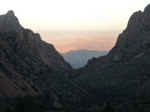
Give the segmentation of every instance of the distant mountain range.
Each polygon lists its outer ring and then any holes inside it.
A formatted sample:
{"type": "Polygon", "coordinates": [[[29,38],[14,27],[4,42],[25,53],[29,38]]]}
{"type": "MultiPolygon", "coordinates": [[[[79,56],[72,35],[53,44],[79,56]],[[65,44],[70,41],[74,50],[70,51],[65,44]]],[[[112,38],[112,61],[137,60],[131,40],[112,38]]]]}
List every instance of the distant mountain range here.
{"type": "Polygon", "coordinates": [[[89,50],[84,49],[80,50],[73,50],[63,54],[62,55],[67,62],[70,63],[71,66],[76,69],[76,68],[80,68],[86,65],[89,59],[91,59],[95,57],[95,58],[106,55],[108,52],[109,51],[103,51],[89,50]]]}

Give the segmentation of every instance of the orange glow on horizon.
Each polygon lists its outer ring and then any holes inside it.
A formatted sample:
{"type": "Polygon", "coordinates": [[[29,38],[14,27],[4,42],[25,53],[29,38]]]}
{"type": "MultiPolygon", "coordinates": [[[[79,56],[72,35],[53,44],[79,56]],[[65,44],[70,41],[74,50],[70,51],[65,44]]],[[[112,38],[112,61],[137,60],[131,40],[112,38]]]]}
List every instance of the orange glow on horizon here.
{"type": "Polygon", "coordinates": [[[117,36],[119,31],[117,32],[107,32],[89,31],[65,31],[67,32],[59,31],[53,31],[55,32],[49,31],[50,32],[46,31],[48,32],[40,32],[42,36],[42,39],[46,41],[51,44],[53,44],[58,51],[62,53],[67,52],[71,50],[83,49],[94,50],[107,50],[107,51],[111,49],[116,41],[117,36]]]}
{"type": "Polygon", "coordinates": [[[106,50],[106,51],[110,50],[113,46],[115,42],[114,43],[114,39],[109,40],[107,39],[104,39],[100,40],[89,40],[91,41],[87,40],[83,40],[75,41],[71,43],[72,42],[68,43],[63,42],[61,43],[57,42],[53,42],[54,44],[54,45],[59,52],[63,53],[67,52],[71,50],[85,49],[92,50],[102,50],[102,51],[106,50]]]}

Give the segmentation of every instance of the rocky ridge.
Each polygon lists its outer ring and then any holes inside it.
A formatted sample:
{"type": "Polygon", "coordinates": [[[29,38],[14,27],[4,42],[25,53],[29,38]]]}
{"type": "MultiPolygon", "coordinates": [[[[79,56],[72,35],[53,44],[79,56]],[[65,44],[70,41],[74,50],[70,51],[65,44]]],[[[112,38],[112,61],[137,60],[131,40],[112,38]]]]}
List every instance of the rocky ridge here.
{"type": "Polygon", "coordinates": [[[84,92],[80,87],[76,86],[72,81],[68,80],[68,71],[72,70],[71,66],[66,62],[65,62],[63,58],[56,50],[52,45],[47,43],[42,40],[39,34],[32,31],[28,29],[23,28],[20,24],[18,20],[13,11],[8,11],[8,13],[0,16],[0,82],[1,86],[0,91],[0,99],[6,97],[6,98],[13,97],[13,98],[18,97],[22,97],[31,96],[36,97],[41,96],[48,96],[54,100],[47,99],[47,102],[50,102],[50,104],[55,105],[56,103],[60,105],[65,105],[81,101],[81,96],[85,97],[84,93],[83,95],[80,93],[84,92]]]}
{"type": "Polygon", "coordinates": [[[141,100],[149,102],[148,100],[150,96],[149,95],[150,92],[149,89],[150,76],[149,78],[150,71],[149,69],[150,61],[149,63],[150,51],[150,17],[150,5],[149,5],[144,9],[143,13],[142,11],[135,12],[130,18],[128,24],[126,28],[119,36],[117,41],[115,45],[106,56],[101,57],[91,60],[89,60],[88,64],[83,68],[78,70],[75,75],[77,76],[75,80],[77,84],[78,83],[83,87],[81,88],[85,88],[92,93],[95,94],[95,99],[102,99],[97,102],[101,103],[108,102],[112,104],[120,104],[124,105],[124,103],[128,103],[128,105],[130,105],[129,101],[130,102],[134,103],[138,101],[140,102],[141,100]]]}
{"type": "Polygon", "coordinates": [[[149,23],[150,15],[150,7],[149,5],[144,9],[143,13],[142,11],[138,11],[134,13],[133,14],[130,18],[127,25],[126,29],[120,34],[119,35],[116,43],[114,47],[110,51],[107,56],[101,57],[96,60],[94,58],[93,62],[92,60],[89,60],[89,64],[87,66],[91,64],[92,67],[92,64],[90,63],[97,63],[95,62],[101,63],[102,66],[105,65],[113,63],[126,63],[130,61],[136,57],[141,56],[139,55],[143,53],[149,49],[150,45],[150,37],[149,39],[150,31],[149,32],[150,25],[150,21],[149,23]]]}

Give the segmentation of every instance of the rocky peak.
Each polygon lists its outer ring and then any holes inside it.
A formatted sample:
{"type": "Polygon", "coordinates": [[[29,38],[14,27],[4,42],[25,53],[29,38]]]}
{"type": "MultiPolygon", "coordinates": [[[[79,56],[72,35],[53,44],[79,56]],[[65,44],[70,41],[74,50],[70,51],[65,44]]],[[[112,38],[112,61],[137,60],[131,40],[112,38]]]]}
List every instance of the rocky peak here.
{"type": "Polygon", "coordinates": [[[150,14],[150,4],[149,4],[145,7],[144,12],[149,12],[150,14]]]}
{"type": "Polygon", "coordinates": [[[15,15],[14,11],[13,10],[9,10],[6,15],[11,16],[9,17],[14,17],[15,15]]]}
{"type": "MultiPolygon", "coordinates": [[[[112,63],[124,63],[128,62],[132,60],[136,57],[145,52],[149,49],[150,49],[150,3],[145,9],[144,11],[138,11],[132,14],[129,20],[126,28],[125,29],[121,34],[119,34],[117,41],[114,47],[110,51],[107,56],[101,57],[97,59],[94,63],[96,63],[102,66],[112,63]]],[[[86,65],[89,66],[90,66],[90,64],[86,65]]],[[[91,66],[93,66],[92,64],[91,66]]]]}
{"type": "MultiPolygon", "coordinates": [[[[65,73],[60,77],[66,78],[67,74],[66,76],[67,71],[72,70],[71,67],[56,50],[52,45],[48,43],[41,40],[40,34],[36,33],[35,34],[32,30],[23,28],[20,24],[18,20],[13,11],[7,11],[9,12],[3,15],[0,15],[0,85],[0,96],[3,95],[11,96],[13,93],[13,96],[17,96],[21,94],[21,96],[30,95],[36,95],[42,92],[46,89],[49,88],[50,84],[46,85],[45,81],[51,79],[55,81],[53,77],[57,77],[58,72],[59,73],[65,73]]],[[[47,81],[51,83],[53,81],[47,81]]]]}
{"type": "Polygon", "coordinates": [[[130,18],[126,29],[127,30],[131,32],[132,31],[133,32],[141,29],[142,25],[137,23],[141,22],[140,23],[142,22],[142,18],[143,14],[142,11],[138,11],[134,13],[133,14],[130,18]]]}
{"type": "MultiPolygon", "coordinates": [[[[16,17],[14,12],[11,10],[6,13],[7,14],[1,15],[0,16],[0,34],[1,34],[5,35],[0,37],[1,38],[6,39],[8,39],[4,41],[11,43],[9,44],[11,45],[15,45],[12,50],[19,51],[15,53],[17,53],[22,51],[21,55],[22,54],[26,55],[29,54],[33,56],[37,57],[47,65],[50,67],[59,71],[60,70],[67,70],[71,69],[71,66],[67,63],[65,62],[63,58],[56,50],[53,46],[53,45],[47,43],[42,40],[39,33],[34,33],[32,30],[23,28],[20,24],[17,17],[16,17]]],[[[13,46],[6,46],[11,48],[13,46]]]]}
{"type": "Polygon", "coordinates": [[[17,18],[12,10],[9,11],[5,14],[0,16],[0,32],[4,32],[2,33],[7,32],[19,32],[21,30],[21,26],[17,18]]]}
{"type": "Polygon", "coordinates": [[[117,42],[115,46],[110,52],[109,56],[110,56],[112,60],[116,60],[116,57],[120,57],[118,59],[121,61],[126,61],[124,62],[131,60],[137,55],[141,53],[147,51],[145,50],[150,49],[150,37],[149,39],[150,31],[150,5],[149,5],[145,8],[144,12],[140,11],[136,12],[130,17],[127,27],[119,36],[117,42]]]}

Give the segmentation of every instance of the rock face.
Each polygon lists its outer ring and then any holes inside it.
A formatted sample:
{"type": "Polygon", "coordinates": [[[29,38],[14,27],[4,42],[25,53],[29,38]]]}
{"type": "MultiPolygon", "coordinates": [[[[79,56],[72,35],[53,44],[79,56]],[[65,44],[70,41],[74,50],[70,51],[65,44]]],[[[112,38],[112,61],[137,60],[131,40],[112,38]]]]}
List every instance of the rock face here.
{"type": "Polygon", "coordinates": [[[121,102],[120,104],[132,102],[141,101],[141,100],[146,101],[146,99],[149,99],[150,95],[150,89],[148,85],[149,85],[150,77],[149,78],[150,70],[149,71],[150,62],[149,60],[150,54],[150,6],[149,4],[142,13],[142,11],[135,12],[130,18],[127,27],[119,36],[115,46],[112,49],[106,56],[100,57],[96,59],[90,60],[86,66],[78,71],[76,75],[77,76],[75,80],[78,83],[84,88],[93,93],[97,97],[94,99],[100,98],[99,102],[106,102],[106,101],[110,102],[114,104],[121,102]]]}
{"type": "Polygon", "coordinates": [[[13,44],[17,44],[18,45],[14,46],[18,52],[20,52],[18,51],[24,52],[28,51],[30,54],[34,55],[40,59],[46,64],[52,68],[55,69],[64,71],[65,70],[70,70],[71,68],[71,66],[67,63],[66,63],[61,55],[57,52],[53,46],[53,45],[47,43],[41,40],[40,35],[36,33],[34,33],[30,30],[28,29],[24,29],[20,24],[18,20],[15,16],[13,11],[7,11],[9,12],[5,15],[1,15],[0,18],[0,32],[1,34],[5,34],[5,33],[10,36],[11,36],[12,33],[14,34],[12,36],[17,36],[15,37],[8,37],[8,40],[13,41],[13,44]]]}
{"type": "MultiPolygon", "coordinates": [[[[116,43],[114,47],[110,51],[107,56],[102,57],[97,59],[96,61],[97,63],[101,63],[101,66],[106,65],[112,63],[125,63],[131,60],[135,57],[148,50],[150,46],[150,37],[149,39],[150,33],[150,21],[149,23],[150,17],[150,6],[148,5],[142,13],[142,11],[138,11],[133,14],[130,18],[126,29],[120,34],[116,43]]],[[[89,62],[92,63],[93,63],[91,59],[89,62]]],[[[89,65],[90,67],[90,64],[89,65]]]]}
{"type": "Polygon", "coordinates": [[[5,70],[4,72],[1,68],[0,79],[0,97],[18,97],[20,96],[21,97],[30,95],[28,96],[35,96],[39,95],[39,92],[36,92],[31,86],[31,85],[26,82],[19,74],[15,73],[15,75],[12,73],[13,74],[15,78],[11,78],[7,76],[11,74],[7,74],[5,70]]]}
{"type": "Polygon", "coordinates": [[[51,85],[49,85],[43,86],[46,84],[39,84],[47,78],[47,80],[52,79],[51,77],[52,71],[57,71],[53,73],[54,76],[57,72],[61,73],[62,72],[64,73],[72,69],[70,65],[66,62],[65,62],[63,58],[55,49],[52,45],[42,41],[39,34],[35,33],[28,29],[24,29],[20,24],[18,20],[13,11],[9,11],[7,14],[3,15],[0,16],[0,87],[0,96],[14,97],[17,96],[26,96],[28,95],[33,96],[37,95],[42,94],[42,91],[51,85]]]}
{"type": "Polygon", "coordinates": [[[0,31],[3,32],[12,32],[10,31],[14,32],[12,31],[17,32],[19,33],[21,31],[21,27],[18,20],[15,16],[14,12],[12,11],[8,11],[8,13],[4,15],[1,15],[0,20],[0,31]]]}
{"type": "Polygon", "coordinates": [[[145,12],[137,11],[139,12],[135,12],[131,17],[128,23],[128,25],[126,29],[120,34],[117,42],[115,46],[110,53],[112,60],[115,60],[116,55],[117,56],[119,57],[119,61],[126,61],[124,62],[131,60],[137,55],[147,50],[150,46],[150,39],[149,37],[150,33],[149,29],[150,25],[148,20],[150,19],[150,15],[149,17],[148,15],[150,12],[144,11],[145,12]]]}
{"type": "MultiPolygon", "coordinates": [[[[42,101],[40,98],[40,104],[45,106],[47,102],[47,108],[53,107],[52,108],[59,108],[69,107],[82,104],[90,95],[79,86],[72,80],[68,79],[69,73],[72,69],[71,67],[56,50],[52,45],[42,41],[39,34],[32,31],[28,29],[23,28],[20,24],[18,20],[13,11],[9,11],[6,15],[0,15],[0,104],[11,104],[8,106],[14,105],[14,103],[11,105],[12,101],[8,103],[7,101],[1,99],[6,99],[10,98],[11,100],[20,97],[25,101],[28,99],[27,96],[33,97],[29,99],[37,97],[42,96],[42,101]]],[[[37,104],[36,100],[33,101],[37,104]]],[[[19,111],[24,111],[23,109],[19,111]]],[[[20,108],[20,105],[17,107],[20,108]]],[[[0,110],[1,112],[1,105],[0,110]]]]}

